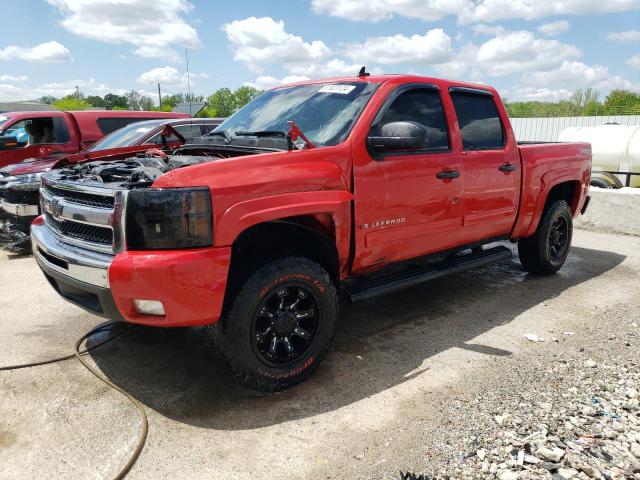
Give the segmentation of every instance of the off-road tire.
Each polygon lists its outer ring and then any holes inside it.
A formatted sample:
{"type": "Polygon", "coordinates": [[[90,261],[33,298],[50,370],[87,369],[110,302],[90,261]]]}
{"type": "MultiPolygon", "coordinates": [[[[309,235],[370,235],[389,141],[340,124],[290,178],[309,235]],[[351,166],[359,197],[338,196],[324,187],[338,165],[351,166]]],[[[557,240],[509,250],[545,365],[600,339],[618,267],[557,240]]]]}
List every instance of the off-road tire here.
{"type": "Polygon", "coordinates": [[[306,258],[298,257],[285,257],[273,261],[257,269],[240,287],[228,310],[219,323],[208,328],[208,339],[215,343],[215,348],[227,362],[235,376],[241,383],[252,389],[263,392],[274,392],[286,389],[309,377],[328,353],[334,336],[338,313],[338,297],[335,286],[327,272],[318,264],[306,258]],[[300,357],[284,364],[274,364],[262,357],[252,339],[256,335],[254,328],[259,307],[264,306],[264,301],[283,288],[300,289],[309,293],[314,299],[317,312],[317,326],[308,346],[299,353],[300,357]]]}
{"type": "Polygon", "coordinates": [[[567,202],[563,200],[557,200],[546,207],[535,234],[528,238],[521,238],[518,243],[518,251],[523,270],[535,275],[550,275],[555,273],[563,266],[569,253],[571,244],[573,228],[571,211],[567,202]],[[552,234],[552,228],[557,222],[566,224],[566,246],[554,256],[551,252],[552,234]]]}

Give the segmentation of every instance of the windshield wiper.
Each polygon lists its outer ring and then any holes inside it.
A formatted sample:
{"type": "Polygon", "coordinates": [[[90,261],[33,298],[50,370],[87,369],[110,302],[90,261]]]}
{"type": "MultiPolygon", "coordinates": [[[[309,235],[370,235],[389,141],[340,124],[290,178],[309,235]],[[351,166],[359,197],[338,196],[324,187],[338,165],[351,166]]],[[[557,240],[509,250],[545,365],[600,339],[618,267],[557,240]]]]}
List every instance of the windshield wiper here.
{"type": "Polygon", "coordinates": [[[229,135],[226,130],[221,130],[219,131],[214,131],[207,133],[209,134],[204,135],[205,137],[216,136],[221,136],[224,138],[225,142],[228,145],[230,143],[231,139],[229,135]]]}
{"type": "Polygon", "coordinates": [[[287,136],[287,132],[278,130],[265,130],[261,131],[238,131],[234,132],[234,135],[239,136],[245,136],[266,137],[270,137],[274,136],[283,137],[283,138],[287,136]]]}

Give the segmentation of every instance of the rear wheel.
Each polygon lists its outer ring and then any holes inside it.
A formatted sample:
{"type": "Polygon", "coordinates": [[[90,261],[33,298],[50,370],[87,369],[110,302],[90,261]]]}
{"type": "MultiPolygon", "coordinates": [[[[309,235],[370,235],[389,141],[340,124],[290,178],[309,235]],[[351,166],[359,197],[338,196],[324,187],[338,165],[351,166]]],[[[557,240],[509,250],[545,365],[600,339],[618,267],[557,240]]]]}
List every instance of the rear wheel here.
{"type": "Polygon", "coordinates": [[[571,211],[567,201],[559,200],[548,205],[543,214],[535,234],[531,237],[520,239],[518,243],[518,251],[520,260],[524,270],[532,274],[547,275],[555,273],[564,265],[570,249],[573,229],[571,211]]]}
{"type": "Polygon", "coordinates": [[[212,336],[237,378],[248,387],[261,391],[271,392],[285,389],[307,378],[327,354],[334,334],[338,310],[337,293],[328,273],[318,264],[302,257],[286,257],[274,261],[258,269],[241,287],[228,313],[220,324],[212,327],[212,336]]]}

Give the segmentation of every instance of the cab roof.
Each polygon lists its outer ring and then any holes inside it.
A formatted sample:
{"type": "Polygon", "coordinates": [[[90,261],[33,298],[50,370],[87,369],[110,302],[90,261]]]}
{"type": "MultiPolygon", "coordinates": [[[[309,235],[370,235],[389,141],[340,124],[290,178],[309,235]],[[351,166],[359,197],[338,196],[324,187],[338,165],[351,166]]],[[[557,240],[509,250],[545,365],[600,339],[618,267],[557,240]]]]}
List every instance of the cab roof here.
{"type": "Polygon", "coordinates": [[[486,91],[492,93],[497,93],[495,89],[489,85],[462,81],[444,79],[440,78],[416,75],[402,74],[385,74],[381,75],[356,76],[358,75],[348,76],[334,77],[312,80],[306,80],[287,84],[276,87],[274,89],[296,86],[325,83],[356,82],[364,82],[382,84],[389,83],[399,85],[410,83],[425,83],[435,85],[441,89],[445,90],[451,87],[462,87],[486,91]]]}

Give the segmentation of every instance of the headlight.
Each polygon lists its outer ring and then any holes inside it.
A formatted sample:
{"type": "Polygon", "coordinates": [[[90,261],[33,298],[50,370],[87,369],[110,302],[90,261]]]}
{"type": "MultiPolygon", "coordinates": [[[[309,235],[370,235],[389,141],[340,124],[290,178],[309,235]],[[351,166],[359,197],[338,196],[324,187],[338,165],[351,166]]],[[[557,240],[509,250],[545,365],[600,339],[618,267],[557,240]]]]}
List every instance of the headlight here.
{"type": "Polygon", "coordinates": [[[126,229],[127,247],[132,250],[172,249],[204,247],[212,245],[212,206],[210,193],[207,187],[201,188],[169,189],[143,189],[130,191],[127,198],[126,215],[126,229]]]}
{"type": "Polygon", "coordinates": [[[2,177],[0,181],[0,185],[5,187],[20,190],[39,190],[42,172],[33,174],[24,174],[6,177],[2,177]]]}

